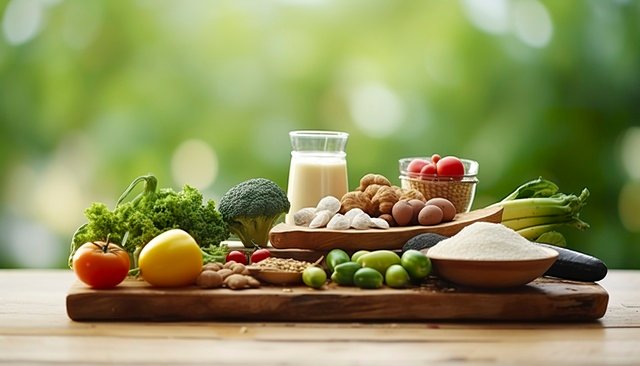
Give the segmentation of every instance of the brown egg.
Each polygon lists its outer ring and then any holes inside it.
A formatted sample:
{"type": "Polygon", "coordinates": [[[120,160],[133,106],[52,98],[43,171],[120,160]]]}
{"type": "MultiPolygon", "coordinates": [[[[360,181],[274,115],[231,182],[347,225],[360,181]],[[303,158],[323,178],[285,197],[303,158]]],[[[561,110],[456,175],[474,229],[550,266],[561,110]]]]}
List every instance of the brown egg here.
{"type": "Polygon", "coordinates": [[[417,225],[419,224],[418,219],[419,213],[425,205],[426,204],[422,201],[418,199],[412,199],[407,202],[411,205],[412,209],[413,207],[413,212],[412,216],[411,225],[417,225]]]}
{"type": "Polygon", "coordinates": [[[406,226],[410,224],[413,217],[413,208],[408,202],[404,200],[399,200],[392,208],[392,216],[398,226],[406,226]]]}
{"type": "Polygon", "coordinates": [[[418,218],[419,224],[427,226],[432,225],[436,225],[442,222],[443,216],[443,212],[438,206],[434,205],[426,205],[420,212],[418,218]]]}
{"type": "Polygon", "coordinates": [[[433,198],[427,201],[425,205],[433,205],[437,206],[442,210],[443,214],[442,222],[452,221],[456,214],[456,209],[454,205],[448,200],[444,198],[438,198],[433,198]]]}

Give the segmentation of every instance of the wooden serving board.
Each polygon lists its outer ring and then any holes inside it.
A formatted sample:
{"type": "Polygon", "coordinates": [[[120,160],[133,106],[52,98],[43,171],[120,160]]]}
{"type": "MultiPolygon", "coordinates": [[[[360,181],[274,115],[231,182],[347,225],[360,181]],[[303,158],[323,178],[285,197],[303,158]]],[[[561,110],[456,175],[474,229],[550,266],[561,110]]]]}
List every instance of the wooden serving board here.
{"type": "Polygon", "coordinates": [[[434,277],[419,287],[398,290],[387,288],[367,290],[330,284],[318,291],[304,286],[283,287],[265,286],[255,289],[233,291],[226,288],[207,290],[194,287],[174,289],[153,288],[142,281],[129,279],[112,290],[93,290],[78,282],[70,290],[66,299],[67,316],[76,321],[423,321],[432,320],[451,321],[474,320],[511,321],[590,321],[603,317],[608,305],[608,294],[599,284],[573,282],[547,278],[540,278],[526,286],[505,290],[480,290],[451,285],[434,277]]]}
{"type": "Polygon", "coordinates": [[[453,236],[466,226],[479,221],[499,223],[502,217],[502,207],[494,207],[475,210],[470,212],[457,214],[453,221],[431,226],[422,226],[392,227],[388,229],[376,229],[358,230],[354,229],[344,230],[331,230],[324,228],[311,228],[280,223],[271,229],[269,240],[273,247],[282,249],[295,248],[300,249],[329,250],[337,248],[347,250],[355,250],[364,249],[368,250],[389,249],[401,249],[408,239],[423,233],[435,233],[447,236],[453,236]]]}

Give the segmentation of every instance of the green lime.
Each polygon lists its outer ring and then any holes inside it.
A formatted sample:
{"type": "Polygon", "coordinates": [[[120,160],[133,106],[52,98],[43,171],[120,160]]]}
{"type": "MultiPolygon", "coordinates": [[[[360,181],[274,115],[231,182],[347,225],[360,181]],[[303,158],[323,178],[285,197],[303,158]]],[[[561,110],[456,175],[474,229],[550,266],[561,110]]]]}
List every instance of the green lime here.
{"type": "Polygon", "coordinates": [[[404,252],[401,258],[401,264],[408,273],[412,280],[417,281],[423,280],[425,278],[430,274],[431,270],[431,261],[426,255],[419,251],[415,250],[408,250],[404,252]]]}
{"type": "Polygon", "coordinates": [[[323,286],[327,280],[327,276],[325,272],[322,268],[312,266],[307,268],[303,271],[302,276],[303,282],[308,286],[314,288],[319,288],[323,286]]]}
{"type": "Polygon", "coordinates": [[[396,288],[401,288],[405,287],[409,284],[410,280],[409,274],[407,272],[400,264],[395,264],[390,266],[387,270],[385,274],[385,282],[389,287],[396,288]]]}

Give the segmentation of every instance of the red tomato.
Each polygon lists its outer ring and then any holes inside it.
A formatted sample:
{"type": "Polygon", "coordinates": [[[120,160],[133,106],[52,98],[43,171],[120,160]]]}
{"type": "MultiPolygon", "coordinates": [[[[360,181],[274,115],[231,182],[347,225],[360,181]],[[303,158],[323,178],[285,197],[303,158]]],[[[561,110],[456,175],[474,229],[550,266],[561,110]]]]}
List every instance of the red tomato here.
{"type": "Polygon", "coordinates": [[[270,257],[271,255],[269,250],[262,248],[264,249],[259,249],[253,252],[251,256],[251,263],[257,263],[265,259],[270,257]]]}
{"type": "Polygon", "coordinates": [[[433,176],[437,174],[437,169],[436,164],[430,163],[428,163],[421,169],[420,174],[423,176],[433,176]]]}
{"type": "Polygon", "coordinates": [[[437,164],[438,162],[441,158],[442,157],[438,154],[433,154],[431,158],[431,161],[433,164],[437,164]]]}
{"type": "Polygon", "coordinates": [[[447,156],[440,159],[436,165],[437,171],[438,176],[454,177],[462,177],[464,174],[464,166],[461,160],[456,157],[452,156],[447,156]]]}
{"type": "Polygon", "coordinates": [[[429,163],[427,160],[423,159],[414,159],[408,164],[407,169],[407,171],[413,173],[420,173],[420,172],[423,167],[424,166],[429,163]]]}
{"type": "Polygon", "coordinates": [[[247,258],[246,256],[243,252],[235,250],[228,253],[226,258],[226,262],[233,261],[237,262],[238,263],[247,264],[247,258]]]}
{"type": "Polygon", "coordinates": [[[95,242],[88,242],[79,247],[74,254],[72,261],[72,267],[78,278],[83,282],[93,288],[102,289],[115,287],[123,281],[126,277],[130,268],[130,259],[128,254],[125,250],[113,243],[95,242]]]}

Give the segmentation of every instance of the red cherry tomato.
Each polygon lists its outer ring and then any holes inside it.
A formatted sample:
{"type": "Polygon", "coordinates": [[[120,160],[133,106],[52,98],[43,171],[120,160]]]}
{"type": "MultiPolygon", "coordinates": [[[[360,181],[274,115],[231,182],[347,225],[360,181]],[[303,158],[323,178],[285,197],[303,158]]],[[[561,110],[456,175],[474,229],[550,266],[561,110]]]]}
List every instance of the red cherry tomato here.
{"type": "Polygon", "coordinates": [[[429,163],[427,160],[423,159],[414,159],[408,164],[407,169],[407,171],[411,173],[420,173],[420,172],[423,167],[424,166],[429,163]]]}
{"type": "Polygon", "coordinates": [[[77,277],[84,283],[93,288],[100,289],[112,288],[121,283],[126,277],[130,268],[130,260],[129,255],[125,250],[113,243],[98,242],[88,242],[79,247],[74,254],[72,261],[72,267],[77,277]]]}
{"type": "Polygon", "coordinates": [[[441,158],[442,157],[438,154],[433,154],[431,158],[431,161],[433,164],[437,164],[438,162],[441,158]]]}
{"type": "Polygon", "coordinates": [[[262,248],[264,249],[259,249],[253,252],[251,256],[251,263],[257,263],[271,256],[270,250],[262,248]]]}
{"type": "Polygon", "coordinates": [[[464,175],[464,166],[461,160],[456,157],[452,156],[447,156],[440,159],[436,165],[437,171],[438,176],[454,177],[459,178],[464,175]]]}
{"type": "Polygon", "coordinates": [[[421,169],[420,174],[422,176],[435,176],[437,173],[437,169],[436,164],[430,163],[428,163],[421,169]]]}
{"type": "Polygon", "coordinates": [[[228,253],[226,258],[226,262],[233,261],[243,264],[247,264],[247,258],[246,256],[243,252],[235,250],[228,253]]]}

